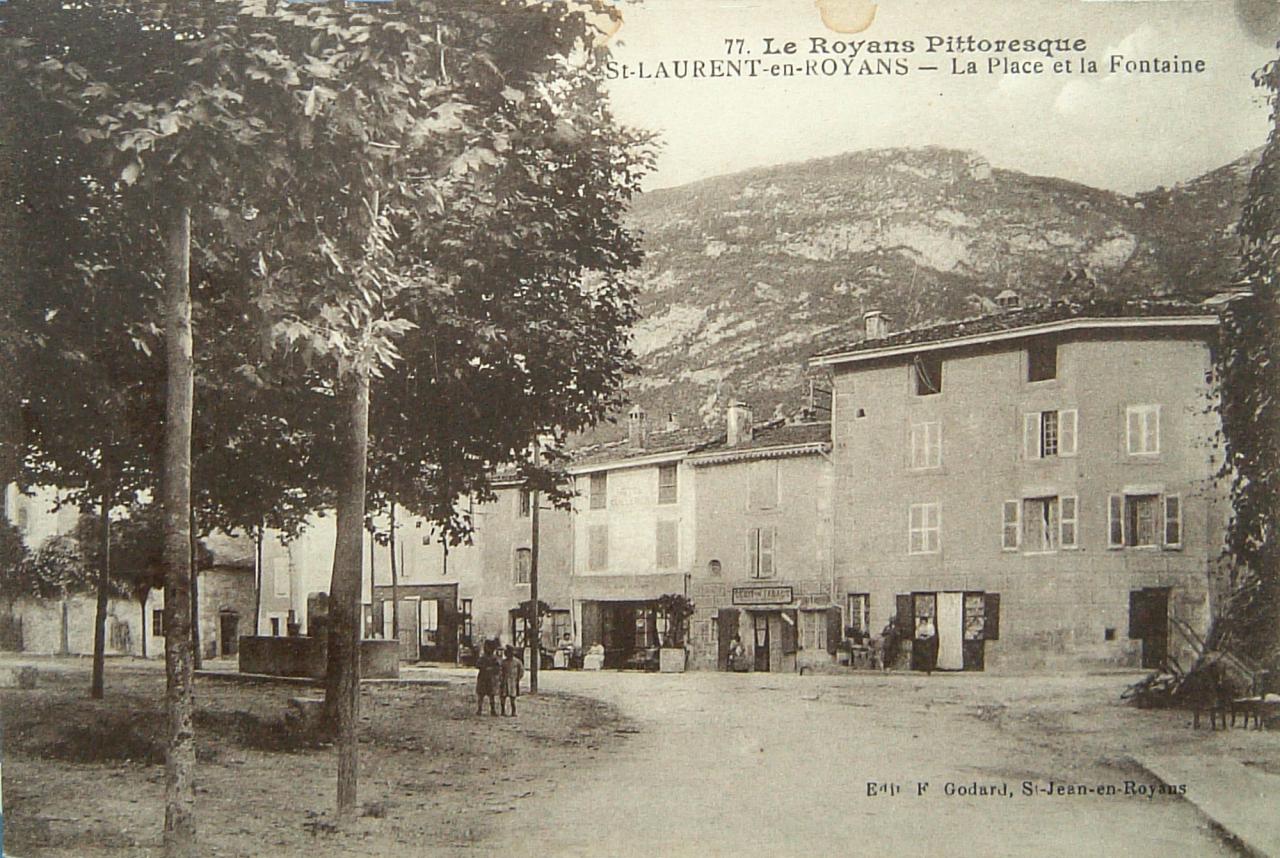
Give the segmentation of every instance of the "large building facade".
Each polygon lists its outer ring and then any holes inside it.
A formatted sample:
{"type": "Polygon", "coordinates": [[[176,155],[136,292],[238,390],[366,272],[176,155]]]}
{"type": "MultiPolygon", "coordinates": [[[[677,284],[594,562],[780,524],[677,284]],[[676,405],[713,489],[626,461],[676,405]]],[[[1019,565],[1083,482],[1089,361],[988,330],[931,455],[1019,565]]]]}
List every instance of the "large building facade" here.
{"type": "Polygon", "coordinates": [[[833,426],[835,575],[848,606],[874,630],[894,621],[915,666],[957,670],[1013,667],[1037,669],[1094,664],[1158,666],[1170,655],[1185,666],[1193,650],[1185,631],[1205,629],[1226,511],[1215,482],[1212,440],[1217,424],[1207,386],[1218,319],[1200,307],[1147,303],[1082,311],[1068,307],[1017,310],[978,320],[888,336],[873,315],[865,341],[813,359],[833,372],[833,426]],[[936,654],[922,639],[936,628],[936,654]]]}

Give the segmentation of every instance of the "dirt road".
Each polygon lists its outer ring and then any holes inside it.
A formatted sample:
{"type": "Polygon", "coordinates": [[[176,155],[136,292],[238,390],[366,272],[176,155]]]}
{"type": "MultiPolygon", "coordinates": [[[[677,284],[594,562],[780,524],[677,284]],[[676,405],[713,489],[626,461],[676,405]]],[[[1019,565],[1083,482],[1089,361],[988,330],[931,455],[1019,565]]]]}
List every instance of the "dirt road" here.
{"type": "Polygon", "coordinates": [[[961,676],[823,676],[700,674],[677,676],[548,672],[542,686],[596,697],[620,707],[641,729],[601,764],[572,773],[502,817],[484,843],[505,855],[609,856],[901,854],[922,855],[1235,855],[1188,803],[1173,795],[1149,795],[1156,783],[1128,762],[1126,750],[1157,739],[1145,732],[1154,718],[1183,718],[1173,713],[1136,712],[1116,705],[1116,697],[1130,677],[1039,679],[961,676]],[[980,795],[947,795],[962,788],[980,795]]]}

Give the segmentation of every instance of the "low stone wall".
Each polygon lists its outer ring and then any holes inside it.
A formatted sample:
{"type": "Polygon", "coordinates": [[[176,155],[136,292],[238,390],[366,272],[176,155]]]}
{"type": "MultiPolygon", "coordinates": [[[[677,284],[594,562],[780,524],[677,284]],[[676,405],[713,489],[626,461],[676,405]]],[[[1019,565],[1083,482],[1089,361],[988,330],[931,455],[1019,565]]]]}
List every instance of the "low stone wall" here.
{"type": "MultiPolygon", "coordinates": [[[[239,672],[292,677],[321,678],[325,675],[327,662],[327,641],[314,637],[241,636],[239,640],[239,672]]],[[[365,679],[378,678],[399,678],[398,641],[364,640],[360,644],[361,677],[365,679]]]]}

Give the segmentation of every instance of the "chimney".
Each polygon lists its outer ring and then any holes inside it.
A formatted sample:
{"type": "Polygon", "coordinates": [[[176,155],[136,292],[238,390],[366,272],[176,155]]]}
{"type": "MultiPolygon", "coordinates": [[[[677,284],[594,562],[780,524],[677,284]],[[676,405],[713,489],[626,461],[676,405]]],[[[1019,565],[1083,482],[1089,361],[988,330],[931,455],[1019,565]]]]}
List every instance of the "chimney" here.
{"type": "Polygon", "coordinates": [[[670,432],[679,431],[680,425],[676,412],[672,412],[668,414],[666,423],[663,431],[670,432]]]}
{"type": "Polygon", "coordinates": [[[727,435],[727,446],[737,446],[752,440],[752,412],[746,404],[740,401],[734,401],[728,407],[726,413],[727,435]]]}
{"type": "Polygon", "coordinates": [[[634,448],[644,448],[647,443],[647,416],[641,405],[635,404],[628,413],[628,444],[634,448]]]}
{"type": "Polygon", "coordinates": [[[865,338],[869,340],[880,339],[889,336],[890,318],[880,310],[870,310],[864,313],[865,338]]]}

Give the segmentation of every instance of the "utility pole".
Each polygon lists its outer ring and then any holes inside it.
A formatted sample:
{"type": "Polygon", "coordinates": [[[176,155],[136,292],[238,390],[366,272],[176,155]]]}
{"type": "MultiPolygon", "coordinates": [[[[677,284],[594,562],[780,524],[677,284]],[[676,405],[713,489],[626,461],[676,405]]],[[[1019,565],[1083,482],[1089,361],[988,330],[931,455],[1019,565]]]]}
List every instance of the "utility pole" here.
{"type": "MultiPolygon", "coordinates": [[[[538,578],[539,564],[539,493],[533,488],[530,493],[531,544],[530,581],[530,595],[532,618],[532,652],[530,668],[530,694],[536,694],[538,690],[538,681],[540,661],[541,617],[539,606],[538,578]]],[[[539,463],[539,451],[537,441],[533,449],[533,462],[536,467],[539,463]]]]}

